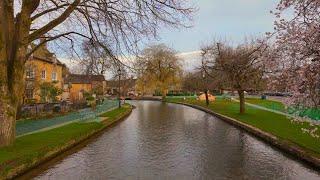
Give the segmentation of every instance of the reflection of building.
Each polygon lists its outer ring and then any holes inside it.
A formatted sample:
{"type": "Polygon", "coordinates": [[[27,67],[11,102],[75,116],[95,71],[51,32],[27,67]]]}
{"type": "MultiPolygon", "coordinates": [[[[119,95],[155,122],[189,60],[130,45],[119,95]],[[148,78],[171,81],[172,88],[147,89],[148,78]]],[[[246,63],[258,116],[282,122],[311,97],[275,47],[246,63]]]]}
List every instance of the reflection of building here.
{"type": "MultiPolygon", "coordinates": [[[[120,85],[121,95],[124,96],[136,95],[136,79],[130,78],[132,79],[128,79],[122,80],[120,81],[120,85]]],[[[108,80],[110,81],[106,81],[106,93],[110,95],[118,95],[119,85],[119,81],[117,80],[108,80]]]]}
{"type": "Polygon", "coordinates": [[[41,102],[40,91],[40,84],[44,82],[54,83],[56,87],[62,89],[63,83],[63,70],[66,66],[60,62],[55,56],[54,54],[49,51],[45,44],[37,50],[33,54],[27,61],[25,67],[26,65],[26,70],[25,77],[26,81],[25,92],[24,102],[41,102]]]}
{"type": "Polygon", "coordinates": [[[93,93],[99,96],[100,95],[104,95],[106,84],[105,79],[103,75],[87,75],[73,74],[69,74],[65,79],[64,89],[63,98],[65,100],[77,101],[81,101],[84,97],[83,96],[85,92],[88,92],[93,93]]]}

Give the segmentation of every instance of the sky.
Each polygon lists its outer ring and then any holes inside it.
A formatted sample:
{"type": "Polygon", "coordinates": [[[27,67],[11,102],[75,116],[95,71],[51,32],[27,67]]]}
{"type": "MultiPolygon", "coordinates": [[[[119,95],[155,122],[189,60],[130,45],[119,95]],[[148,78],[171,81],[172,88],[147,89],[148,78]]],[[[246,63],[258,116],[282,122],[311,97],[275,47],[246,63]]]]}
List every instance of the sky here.
{"type": "Polygon", "coordinates": [[[159,30],[159,39],[148,42],[150,44],[163,43],[179,52],[179,56],[184,60],[184,65],[186,70],[191,70],[198,66],[200,61],[199,50],[201,46],[215,39],[224,39],[236,45],[242,42],[245,37],[257,36],[261,36],[265,34],[265,32],[272,32],[273,30],[274,14],[273,16],[269,11],[274,10],[279,0],[190,0],[190,3],[199,9],[195,14],[194,19],[192,23],[193,27],[191,28],[175,29],[171,28],[159,30]]]}
{"type": "Polygon", "coordinates": [[[188,29],[163,29],[159,35],[160,41],[166,44],[180,52],[189,52],[198,50],[202,44],[207,43],[216,38],[221,39],[221,38],[226,39],[236,44],[242,41],[245,36],[255,36],[264,35],[265,32],[269,32],[273,30],[274,15],[270,14],[270,10],[274,10],[278,1],[279,0],[193,0],[192,2],[198,9],[194,18],[193,27],[188,29]]]}
{"type": "Polygon", "coordinates": [[[192,28],[176,29],[164,29],[160,30],[159,39],[150,42],[151,44],[156,43],[163,43],[176,50],[179,52],[179,56],[184,60],[184,68],[189,71],[190,71],[201,65],[200,54],[200,50],[201,46],[210,42],[216,39],[223,39],[236,45],[242,42],[245,37],[257,37],[262,36],[267,32],[272,32],[274,27],[273,25],[275,18],[270,12],[270,11],[275,9],[279,0],[192,0],[191,2],[196,6],[198,10],[195,14],[192,28]]]}

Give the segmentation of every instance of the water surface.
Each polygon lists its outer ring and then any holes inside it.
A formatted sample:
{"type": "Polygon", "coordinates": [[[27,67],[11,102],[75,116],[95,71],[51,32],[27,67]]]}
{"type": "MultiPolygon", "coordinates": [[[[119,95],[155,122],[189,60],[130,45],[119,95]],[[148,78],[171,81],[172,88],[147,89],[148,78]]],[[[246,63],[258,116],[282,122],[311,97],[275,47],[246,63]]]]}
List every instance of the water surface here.
{"type": "Polygon", "coordinates": [[[111,129],[79,151],[54,164],[45,171],[40,173],[36,179],[151,179],[295,179],[299,180],[304,179],[320,179],[320,174],[316,171],[291,157],[284,154],[258,139],[204,112],[185,106],[148,101],[144,102],[140,101],[132,103],[137,107],[127,119],[111,129]]]}

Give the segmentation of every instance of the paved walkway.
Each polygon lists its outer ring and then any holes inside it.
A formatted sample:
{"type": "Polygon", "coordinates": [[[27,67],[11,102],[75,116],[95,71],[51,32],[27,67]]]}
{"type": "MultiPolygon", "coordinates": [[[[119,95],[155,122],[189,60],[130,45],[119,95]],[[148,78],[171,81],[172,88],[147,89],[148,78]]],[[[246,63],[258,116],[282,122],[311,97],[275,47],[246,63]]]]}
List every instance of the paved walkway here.
{"type": "MultiPolygon", "coordinates": [[[[292,118],[297,119],[297,116],[295,116],[291,114],[275,110],[271,109],[261,106],[245,102],[246,105],[259,109],[271,112],[278,114],[279,114],[292,118]]],[[[319,121],[312,120],[308,120],[308,121],[319,125],[320,123],[319,121]]],[[[239,102],[239,100],[234,98],[231,99],[234,101],[239,102]]],[[[305,118],[304,120],[306,121],[305,118]]]]}
{"type": "Polygon", "coordinates": [[[118,103],[117,101],[105,101],[104,104],[97,106],[96,110],[94,111],[93,111],[89,108],[84,109],[80,110],[77,112],[73,112],[66,115],[52,118],[48,119],[28,120],[26,120],[18,121],[16,125],[16,133],[17,137],[25,136],[26,135],[35,133],[45,131],[66,125],[71,123],[78,122],[88,122],[88,120],[96,120],[98,117],[100,115],[117,107],[118,103]]]}

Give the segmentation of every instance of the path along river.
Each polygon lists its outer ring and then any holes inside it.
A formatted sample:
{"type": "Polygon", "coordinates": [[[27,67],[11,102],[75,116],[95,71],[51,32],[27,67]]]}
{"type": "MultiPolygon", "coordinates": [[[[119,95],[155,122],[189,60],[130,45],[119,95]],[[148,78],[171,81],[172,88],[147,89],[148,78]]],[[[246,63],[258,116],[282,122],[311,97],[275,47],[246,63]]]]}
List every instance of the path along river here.
{"type": "Polygon", "coordinates": [[[295,179],[299,180],[306,179],[320,179],[320,173],[302,163],[243,131],[236,128],[206,113],[186,106],[149,101],[131,102],[137,107],[127,119],[107,131],[93,142],[78,151],[51,165],[44,170],[37,170],[36,179],[120,179],[295,179]]]}

